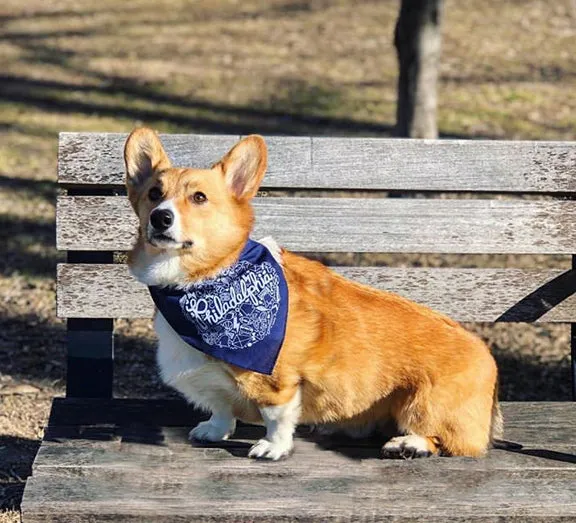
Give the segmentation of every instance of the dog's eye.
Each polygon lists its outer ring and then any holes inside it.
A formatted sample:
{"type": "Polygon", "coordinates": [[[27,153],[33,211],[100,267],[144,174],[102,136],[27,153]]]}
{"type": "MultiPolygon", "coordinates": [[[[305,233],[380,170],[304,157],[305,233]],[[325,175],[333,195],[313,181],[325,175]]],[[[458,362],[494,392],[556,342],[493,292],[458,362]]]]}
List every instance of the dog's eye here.
{"type": "Polygon", "coordinates": [[[195,192],[192,197],[194,202],[197,203],[203,203],[207,201],[207,199],[206,195],[202,192],[195,192]]]}
{"type": "Polygon", "coordinates": [[[155,202],[161,199],[162,197],[162,191],[157,187],[153,187],[149,190],[148,195],[148,197],[151,202],[155,202]]]}

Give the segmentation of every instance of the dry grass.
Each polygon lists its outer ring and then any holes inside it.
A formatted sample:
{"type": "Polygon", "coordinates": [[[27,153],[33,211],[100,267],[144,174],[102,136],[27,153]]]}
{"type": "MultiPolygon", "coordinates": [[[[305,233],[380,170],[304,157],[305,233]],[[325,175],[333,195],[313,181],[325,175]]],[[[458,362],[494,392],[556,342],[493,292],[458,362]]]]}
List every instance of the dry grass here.
{"type": "MultiPolygon", "coordinates": [[[[397,1],[307,0],[199,0],[193,3],[180,0],[87,1],[63,0],[5,0],[0,8],[3,35],[0,41],[0,218],[3,252],[0,262],[0,353],[3,363],[0,384],[0,497],[7,512],[0,514],[0,522],[18,520],[19,497],[40,437],[51,396],[62,392],[64,368],[64,325],[55,318],[53,275],[59,256],[54,247],[55,156],[58,131],[127,131],[142,121],[163,131],[386,135],[391,131],[395,109],[396,62],[391,42],[397,1]]],[[[470,2],[447,0],[439,120],[442,135],[520,139],[574,139],[576,125],[576,18],[574,1],[523,0],[470,2]]],[[[503,369],[503,396],[509,398],[566,398],[568,393],[568,332],[565,326],[536,327],[474,326],[491,343],[503,369]]],[[[118,394],[145,395],[168,393],[155,379],[149,328],[147,322],[122,322],[118,331],[118,394]]],[[[549,259],[484,258],[464,259],[467,265],[547,265],[549,259]]],[[[443,264],[441,258],[407,258],[406,263],[443,264]]]]}

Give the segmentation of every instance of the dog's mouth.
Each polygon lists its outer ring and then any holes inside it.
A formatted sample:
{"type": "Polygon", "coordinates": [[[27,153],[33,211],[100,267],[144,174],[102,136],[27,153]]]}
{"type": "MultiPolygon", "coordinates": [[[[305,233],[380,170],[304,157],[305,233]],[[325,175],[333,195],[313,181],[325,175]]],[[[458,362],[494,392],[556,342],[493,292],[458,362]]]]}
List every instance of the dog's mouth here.
{"type": "Polygon", "coordinates": [[[172,236],[162,233],[156,233],[148,236],[148,242],[153,246],[160,249],[190,249],[193,245],[192,241],[177,242],[172,236]]]}

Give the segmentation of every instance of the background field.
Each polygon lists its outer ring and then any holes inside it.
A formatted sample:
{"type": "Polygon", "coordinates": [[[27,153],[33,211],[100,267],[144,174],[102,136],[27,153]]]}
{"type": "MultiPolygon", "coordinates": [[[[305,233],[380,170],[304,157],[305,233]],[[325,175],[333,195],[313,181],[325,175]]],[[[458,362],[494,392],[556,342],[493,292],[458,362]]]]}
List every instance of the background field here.
{"type": "MultiPolygon", "coordinates": [[[[62,131],[128,131],[141,122],[166,132],[259,132],[265,134],[389,135],[394,122],[396,63],[392,40],[398,1],[214,0],[183,1],[4,0],[0,9],[0,229],[2,252],[0,259],[0,499],[3,510],[0,521],[17,521],[21,492],[41,435],[52,395],[63,393],[64,357],[64,326],[55,316],[53,277],[59,256],[54,246],[54,216],[57,132],[62,131]]],[[[441,70],[439,125],[443,137],[574,140],[576,132],[576,3],[572,0],[545,1],[531,0],[446,0],[443,58],[441,70]]],[[[567,327],[479,326],[472,326],[491,344],[502,369],[502,398],[507,399],[568,399],[569,386],[568,360],[569,334],[567,327]]],[[[157,381],[153,364],[153,343],[147,322],[123,322],[118,331],[118,395],[169,395],[157,381]]],[[[475,257],[444,259],[423,256],[396,258],[399,263],[501,266],[570,266],[567,258],[503,257],[475,257]]]]}

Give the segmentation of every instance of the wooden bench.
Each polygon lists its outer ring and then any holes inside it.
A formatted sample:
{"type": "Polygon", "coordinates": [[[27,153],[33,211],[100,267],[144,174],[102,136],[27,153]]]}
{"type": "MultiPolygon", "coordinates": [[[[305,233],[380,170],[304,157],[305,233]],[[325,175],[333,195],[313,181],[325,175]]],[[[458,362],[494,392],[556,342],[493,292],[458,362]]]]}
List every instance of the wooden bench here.
{"type": "MultiPolygon", "coordinates": [[[[58,267],[58,313],[68,324],[68,397],[55,400],[46,433],[24,493],[23,522],[330,521],[411,521],[416,520],[503,521],[576,520],[576,403],[504,403],[505,438],[516,445],[490,451],[486,459],[445,458],[411,461],[380,460],[378,442],[318,438],[302,429],[293,458],[273,464],[246,459],[248,445],[263,432],[259,427],[240,426],[233,441],[205,448],[190,446],[185,436],[200,417],[182,401],[112,399],[114,318],[150,318],[153,308],[146,289],[131,278],[124,264],[113,264],[115,252],[128,250],[135,236],[135,219],[124,195],[122,151],[125,135],[66,133],[60,135],[57,226],[57,247],[67,252],[67,262],[58,267]]],[[[256,238],[272,234],[283,246],[296,251],[317,252],[572,254],[576,251],[576,202],[564,197],[576,195],[576,143],[449,141],[288,137],[270,137],[270,167],[262,189],[266,191],[311,191],[306,196],[257,198],[256,238]],[[386,190],[407,193],[476,193],[473,198],[387,198],[386,190]],[[546,195],[552,198],[494,198],[498,195],[546,195]]],[[[338,267],[338,271],[354,279],[403,294],[463,321],[576,322],[575,270],[546,270],[388,267],[338,267]]],[[[163,142],[175,165],[206,166],[220,157],[239,138],[235,136],[164,135],[163,142]]],[[[572,354],[576,332],[572,322],[572,354]]]]}

